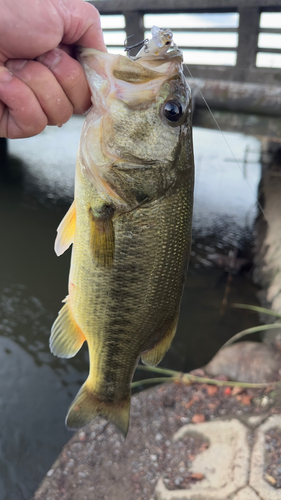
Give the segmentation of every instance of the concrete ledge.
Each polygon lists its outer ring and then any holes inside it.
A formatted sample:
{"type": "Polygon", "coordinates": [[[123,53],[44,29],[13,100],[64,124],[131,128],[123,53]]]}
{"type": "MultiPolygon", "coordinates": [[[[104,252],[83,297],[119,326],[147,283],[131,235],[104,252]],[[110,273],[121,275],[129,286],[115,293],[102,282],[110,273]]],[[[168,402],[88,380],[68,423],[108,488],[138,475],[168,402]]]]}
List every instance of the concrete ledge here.
{"type": "Polygon", "coordinates": [[[174,436],[174,441],[178,441],[188,435],[200,434],[209,440],[210,444],[209,448],[201,454],[197,455],[192,465],[191,472],[204,474],[205,478],[199,483],[194,484],[187,490],[181,490],[171,491],[167,490],[161,479],[156,487],[157,500],[224,500],[234,493],[238,490],[246,486],[248,482],[248,476],[250,456],[250,450],[247,442],[248,430],[242,423],[235,419],[228,421],[214,421],[195,425],[191,424],[182,427],[174,436]]]}
{"type": "MultiPolygon", "coordinates": [[[[34,496],[35,500],[140,500],[281,500],[281,488],[277,489],[270,484],[263,484],[263,466],[265,459],[264,433],[269,429],[281,425],[281,411],[278,385],[273,395],[261,390],[252,390],[252,401],[250,405],[245,392],[246,401],[226,392],[224,387],[219,388],[213,393],[207,385],[167,384],[145,391],[132,398],[131,425],[126,441],[119,435],[114,427],[101,419],[97,419],[74,435],[47,474],[34,496]],[[256,398],[267,397],[271,402],[267,409],[255,403],[256,398]],[[202,423],[189,423],[194,419],[198,421],[199,415],[202,423]],[[253,459],[251,447],[252,442],[254,446],[253,459]]],[[[279,450],[273,445],[275,452],[274,465],[278,464],[279,450]]]]}
{"type": "Polygon", "coordinates": [[[233,500],[260,500],[260,497],[248,486],[245,488],[244,488],[237,493],[233,498],[233,500]]]}
{"type": "Polygon", "coordinates": [[[268,484],[264,479],[264,473],[265,457],[264,453],[265,449],[265,433],[271,429],[276,428],[281,429],[281,415],[273,415],[262,425],[257,429],[256,434],[256,438],[255,443],[252,454],[251,466],[250,479],[250,484],[258,493],[260,498],[264,500],[281,500],[281,493],[280,489],[276,489],[268,484]]]}

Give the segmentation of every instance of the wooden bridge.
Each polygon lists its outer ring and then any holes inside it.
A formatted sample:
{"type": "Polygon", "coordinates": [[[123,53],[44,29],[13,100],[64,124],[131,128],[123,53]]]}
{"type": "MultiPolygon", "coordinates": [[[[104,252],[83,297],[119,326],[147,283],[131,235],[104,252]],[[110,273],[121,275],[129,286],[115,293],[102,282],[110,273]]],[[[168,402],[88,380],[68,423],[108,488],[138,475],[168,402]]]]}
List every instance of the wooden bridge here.
{"type": "MultiPolygon", "coordinates": [[[[259,47],[260,34],[279,35],[281,40],[281,25],[274,28],[261,26],[261,13],[281,13],[281,0],[116,0],[98,0],[90,2],[98,9],[102,16],[111,15],[124,15],[124,28],[114,27],[114,33],[124,33],[124,38],[134,34],[134,41],[144,40],[146,31],[145,14],[179,14],[179,25],[173,29],[176,40],[180,34],[184,44],[177,44],[185,51],[209,52],[215,54],[224,53],[232,57],[233,64],[199,64],[189,63],[185,68],[186,77],[193,90],[195,106],[193,121],[194,125],[209,128],[216,128],[215,123],[202,99],[200,92],[204,95],[222,129],[225,130],[242,132],[253,135],[267,137],[281,142],[281,68],[256,66],[260,55],[274,54],[281,58],[281,41],[280,48],[259,47]],[[207,14],[237,14],[238,24],[233,27],[185,27],[181,25],[181,14],[207,14]],[[205,46],[204,40],[208,34],[227,34],[235,34],[238,42],[232,46],[205,46]],[[193,34],[202,35],[199,46],[187,44],[193,34]],[[189,70],[193,76],[191,79],[189,70]]],[[[0,158],[4,164],[7,153],[7,141],[0,138],[0,158]]],[[[105,37],[108,31],[113,30],[104,27],[105,37]]]]}
{"type": "MultiPolygon", "coordinates": [[[[125,31],[127,36],[134,35],[132,43],[143,40],[147,29],[145,21],[147,14],[179,14],[177,28],[172,27],[175,39],[180,36],[182,43],[177,43],[185,53],[197,52],[212,53],[214,57],[224,52],[231,56],[232,64],[199,64],[189,63],[185,67],[185,74],[194,92],[195,102],[194,125],[214,128],[215,125],[201,97],[200,90],[213,110],[216,117],[224,130],[241,131],[255,135],[266,136],[281,140],[281,68],[258,65],[259,61],[275,55],[281,59],[281,21],[279,27],[263,27],[261,23],[261,13],[281,13],[281,0],[135,0],[98,0],[89,2],[96,6],[102,15],[124,15],[124,28],[114,28],[114,32],[125,31]],[[185,27],[180,23],[185,14],[195,14],[199,17],[205,14],[237,14],[237,26],[228,27],[185,27]],[[235,34],[237,43],[231,46],[203,44],[209,34],[227,34],[235,34]],[[280,35],[280,47],[265,47],[260,42],[260,34],[280,35]],[[202,35],[197,46],[188,42],[198,34],[202,35]]],[[[109,30],[104,28],[105,36],[109,30]]]]}

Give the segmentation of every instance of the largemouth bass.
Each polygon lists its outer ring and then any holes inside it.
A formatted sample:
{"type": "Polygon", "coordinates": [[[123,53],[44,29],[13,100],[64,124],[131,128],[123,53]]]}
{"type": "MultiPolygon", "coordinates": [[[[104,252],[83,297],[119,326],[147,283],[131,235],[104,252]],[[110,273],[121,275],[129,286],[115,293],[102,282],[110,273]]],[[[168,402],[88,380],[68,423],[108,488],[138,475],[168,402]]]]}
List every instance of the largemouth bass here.
{"type": "Polygon", "coordinates": [[[139,357],[146,364],[157,365],[167,351],[176,332],[181,298],[190,254],[194,172],[191,121],[191,94],[182,71],[182,53],[172,42],[171,30],[160,30],[154,27],[152,39],[135,58],[105,53],[92,49],[83,49],[80,58],[85,70],[92,93],[93,106],[85,119],[77,159],[74,202],[59,226],[55,249],[59,256],[73,243],[69,283],[69,294],[53,326],[50,341],[50,348],[55,355],[66,358],[74,356],[86,340],[88,344],[90,368],[88,377],[69,409],[66,421],[68,427],[74,429],[81,427],[99,415],[111,421],[126,435],[129,424],[130,402],[130,385],[139,357]]]}

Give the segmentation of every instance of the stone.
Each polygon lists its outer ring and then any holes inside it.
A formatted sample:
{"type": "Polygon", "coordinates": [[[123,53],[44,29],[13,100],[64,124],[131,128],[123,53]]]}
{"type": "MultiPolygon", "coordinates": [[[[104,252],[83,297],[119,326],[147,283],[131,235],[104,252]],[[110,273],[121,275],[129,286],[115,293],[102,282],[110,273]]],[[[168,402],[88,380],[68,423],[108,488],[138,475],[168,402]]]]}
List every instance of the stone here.
{"type": "Polygon", "coordinates": [[[272,415],[257,429],[255,442],[252,453],[251,465],[250,480],[250,486],[256,490],[259,496],[263,500],[281,500],[281,493],[280,489],[277,489],[270,485],[264,478],[265,444],[265,433],[273,428],[277,428],[281,429],[281,415],[272,415]]]}
{"type": "Polygon", "coordinates": [[[265,420],[267,416],[265,415],[253,415],[243,418],[243,420],[248,426],[252,428],[256,428],[259,425],[265,420]]]}
{"type": "Polygon", "coordinates": [[[162,479],[159,480],[155,491],[157,500],[224,500],[234,493],[238,490],[246,486],[248,482],[248,474],[250,459],[250,450],[247,441],[248,432],[246,427],[236,419],[226,421],[219,421],[207,422],[195,425],[191,424],[182,427],[174,436],[173,440],[176,442],[188,435],[193,436],[197,433],[210,443],[209,448],[195,457],[190,472],[203,474],[204,478],[199,482],[191,485],[189,489],[172,490],[167,490],[162,479]]]}
{"type": "Polygon", "coordinates": [[[246,341],[237,343],[221,349],[205,367],[206,373],[213,376],[226,375],[229,379],[243,382],[254,383],[265,383],[278,379],[278,370],[281,366],[281,362],[279,353],[274,351],[264,344],[256,342],[248,342],[246,341]]]}

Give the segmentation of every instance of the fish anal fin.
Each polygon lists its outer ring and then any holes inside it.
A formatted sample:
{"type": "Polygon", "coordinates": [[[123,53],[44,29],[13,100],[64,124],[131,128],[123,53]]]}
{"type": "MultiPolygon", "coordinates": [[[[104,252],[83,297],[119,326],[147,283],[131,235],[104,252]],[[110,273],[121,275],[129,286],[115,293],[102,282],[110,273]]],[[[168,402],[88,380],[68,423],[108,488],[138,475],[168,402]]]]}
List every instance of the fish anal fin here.
{"type": "Polygon", "coordinates": [[[111,207],[104,208],[102,213],[96,214],[91,208],[89,209],[91,229],[91,233],[90,242],[92,254],[95,263],[99,266],[107,268],[111,268],[113,264],[115,243],[114,230],[112,218],[113,210],[111,207]]]}
{"type": "Polygon", "coordinates": [[[143,363],[147,365],[154,366],[158,365],[170,347],[173,339],[176,332],[178,320],[178,314],[175,320],[170,328],[166,333],[164,337],[151,349],[146,351],[141,354],[141,359],[143,363]]]}
{"type": "Polygon", "coordinates": [[[59,357],[66,358],[73,357],[80,349],[86,339],[83,333],[74,320],[70,307],[68,298],[65,299],[65,304],[60,311],[52,327],[50,339],[50,349],[53,354],[59,357]]]}
{"type": "Polygon", "coordinates": [[[76,222],[76,215],[75,202],[74,200],[71,206],[58,227],[57,232],[58,233],[55,242],[55,251],[58,256],[62,255],[69,247],[73,242],[75,230],[76,222]]]}
{"type": "Polygon", "coordinates": [[[81,388],[69,409],[66,419],[66,424],[67,428],[74,430],[82,427],[98,416],[103,417],[113,424],[121,431],[124,436],[126,436],[128,431],[130,414],[130,394],[129,392],[128,397],[121,401],[117,402],[108,402],[102,401],[92,392],[90,383],[87,380],[81,388]]]}

